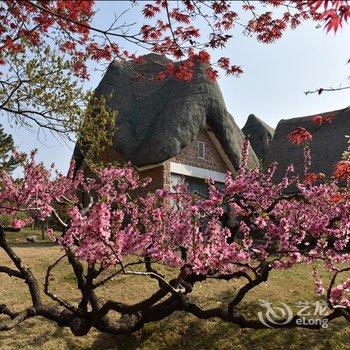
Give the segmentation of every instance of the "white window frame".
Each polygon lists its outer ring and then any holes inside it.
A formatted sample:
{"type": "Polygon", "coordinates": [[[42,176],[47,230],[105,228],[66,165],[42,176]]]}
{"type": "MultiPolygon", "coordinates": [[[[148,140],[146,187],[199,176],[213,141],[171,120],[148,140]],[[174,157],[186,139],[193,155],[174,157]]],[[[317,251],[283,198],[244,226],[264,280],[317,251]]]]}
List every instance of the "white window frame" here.
{"type": "Polygon", "coordinates": [[[226,174],[224,173],[214,171],[201,168],[192,166],[185,164],[173,162],[170,162],[170,173],[200,178],[204,179],[208,179],[209,178],[217,182],[219,182],[224,183],[225,181],[226,174]]]}
{"type": "Polygon", "coordinates": [[[206,158],[205,157],[206,152],[205,143],[202,141],[197,140],[197,157],[202,159],[206,158]]]}

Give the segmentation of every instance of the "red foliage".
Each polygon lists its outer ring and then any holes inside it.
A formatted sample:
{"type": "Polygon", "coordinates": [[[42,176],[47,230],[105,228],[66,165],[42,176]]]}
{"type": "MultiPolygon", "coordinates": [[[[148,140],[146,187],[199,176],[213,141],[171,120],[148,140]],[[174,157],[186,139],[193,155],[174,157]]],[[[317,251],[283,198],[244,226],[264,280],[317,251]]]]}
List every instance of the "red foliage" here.
{"type": "Polygon", "coordinates": [[[326,124],[334,122],[335,116],[334,114],[330,114],[326,116],[316,115],[312,117],[312,122],[315,124],[322,126],[326,124]]]}
{"type": "Polygon", "coordinates": [[[350,198],[349,194],[339,192],[334,194],[333,194],[330,199],[331,202],[334,203],[343,203],[349,200],[350,198]]]}
{"type": "Polygon", "coordinates": [[[316,173],[310,172],[306,174],[304,178],[304,182],[305,184],[309,184],[311,185],[317,181],[321,180],[326,177],[325,176],[323,173],[316,173]]]}
{"type": "Polygon", "coordinates": [[[207,76],[209,80],[214,81],[218,78],[218,73],[217,71],[212,69],[213,68],[208,68],[206,71],[207,76]]]}
{"type": "Polygon", "coordinates": [[[350,161],[345,160],[341,160],[343,161],[339,161],[335,166],[335,169],[333,174],[337,179],[342,180],[346,180],[349,178],[350,174],[350,161]]]}
{"type": "MultiPolygon", "coordinates": [[[[324,23],[325,30],[335,32],[350,19],[350,8],[349,1],[317,1],[313,0],[297,1],[291,7],[289,1],[279,0],[265,1],[265,7],[256,7],[248,2],[238,6],[236,2],[218,0],[197,2],[192,0],[173,2],[162,0],[143,4],[141,11],[146,23],[142,24],[135,34],[128,34],[129,30],[116,26],[112,29],[104,30],[92,26],[94,0],[50,1],[22,1],[4,0],[0,5],[0,62],[4,64],[6,52],[18,53],[44,44],[57,45],[57,48],[69,55],[73,72],[82,78],[87,78],[86,63],[88,59],[96,60],[126,59],[131,56],[122,48],[123,39],[162,55],[169,55],[181,60],[192,61],[196,56],[203,63],[212,65],[208,49],[223,48],[232,37],[231,30],[238,24],[244,27],[247,34],[253,35],[261,42],[270,43],[280,38],[287,28],[295,28],[305,21],[310,20],[324,23]],[[208,35],[199,29],[199,23],[203,23],[203,18],[209,29],[208,35]],[[245,24],[240,17],[239,9],[251,17],[245,24]],[[274,13],[275,7],[283,11],[274,13]]],[[[229,75],[238,75],[242,73],[241,66],[232,65],[226,57],[222,57],[215,64],[229,75]]],[[[189,64],[186,63],[177,69],[177,74],[170,74],[179,79],[187,81],[191,76],[189,64]]],[[[207,75],[214,81],[217,76],[217,72],[212,66],[207,75]]],[[[323,89],[319,89],[318,94],[322,93],[323,89]]]]}
{"type": "Polygon", "coordinates": [[[210,63],[210,56],[208,52],[204,51],[200,51],[198,55],[198,59],[199,59],[201,63],[210,63]]]}
{"type": "Polygon", "coordinates": [[[145,18],[151,18],[155,16],[156,14],[160,12],[160,8],[151,4],[146,4],[142,12],[145,18]]]}
{"type": "Polygon", "coordinates": [[[299,127],[298,127],[288,135],[288,140],[292,143],[298,145],[304,144],[305,142],[310,141],[312,140],[312,136],[309,131],[308,132],[305,128],[299,127]]]}

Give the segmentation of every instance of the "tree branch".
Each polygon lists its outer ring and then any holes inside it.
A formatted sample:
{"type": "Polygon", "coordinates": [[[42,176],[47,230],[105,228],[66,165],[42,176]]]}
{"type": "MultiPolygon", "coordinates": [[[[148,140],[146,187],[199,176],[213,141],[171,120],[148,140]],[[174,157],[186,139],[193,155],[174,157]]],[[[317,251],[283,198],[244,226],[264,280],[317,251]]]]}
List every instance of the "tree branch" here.
{"type": "Polygon", "coordinates": [[[16,277],[22,279],[24,279],[23,274],[19,271],[12,269],[6,266],[1,266],[0,264],[0,273],[4,273],[11,277],[16,277]]]}
{"type": "Polygon", "coordinates": [[[10,258],[13,262],[23,277],[27,284],[30,291],[31,296],[34,307],[42,304],[38,283],[36,279],[30,270],[31,269],[24,267],[21,260],[19,257],[8,244],[6,240],[4,230],[2,226],[0,226],[0,245],[10,258]]]}
{"type": "Polygon", "coordinates": [[[23,311],[14,317],[14,318],[7,322],[1,323],[0,324],[0,331],[7,331],[12,329],[16,326],[29,318],[36,316],[36,308],[35,310],[34,306],[23,311]]]}
{"type": "Polygon", "coordinates": [[[61,260],[67,256],[67,254],[65,254],[59,258],[51,265],[47,268],[47,271],[45,276],[44,289],[44,293],[50,297],[50,298],[58,303],[65,308],[73,313],[79,314],[79,310],[75,307],[49,290],[49,283],[51,275],[51,271],[56,267],[61,260]]]}

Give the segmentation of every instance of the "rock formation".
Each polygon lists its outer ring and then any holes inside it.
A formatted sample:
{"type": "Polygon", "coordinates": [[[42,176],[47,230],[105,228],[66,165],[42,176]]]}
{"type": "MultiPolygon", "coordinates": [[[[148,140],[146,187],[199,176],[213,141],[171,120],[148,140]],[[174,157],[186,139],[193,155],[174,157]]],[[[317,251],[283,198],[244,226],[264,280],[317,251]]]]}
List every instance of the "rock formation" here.
{"type": "Polygon", "coordinates": [[[331,124],[327,124],[321,127],[312,122],[312,116],[308,116],[283,120],[278,123],[274,136],[269,148],[265,161],[265,166],[267,166],[273,161],[279,162],[276,175],[276,179],[281,179],[284,174],[286,169],[289,164],[294,164],[297,173],[303,174],[304,170],[304,166],[303,147],[294,145],[289,142],[287,138],[288,134],[298,127],[302,127],[308,130],[313,135],[313,139],[311,143],[311,153],[312,157],[311,172],[321,172],[328,176],[332,174],[335,163],[341,159],[343,153],[348,147],[345,136],[350,134],[350,109],[346,108],[341,110],[324,113],[320,116],[326,116],[333,113],[336,117],[331,124]]]}
{"type": "MultiPolygon", "coordinates": [[[[208,80],[204,66],[198,63],[195,68],[193,79],[189,82],[179,81],[169,77],[160,81],[153,78],[160,72],[165,70],[168,63],[173,62],[161,56],[154,54],[144,55],[144,63],[124,62],[112,62],[95,92],[97,96],[110,96],[109,106],[118,112],[116,123],[117,129],[114,141],[114,148],[127,160],[139,167],[162,162],[178,154],[181,149],[192,142],[200,131],[207,125],[215,132],[225,152],[236,169],[239,164],[241,156],[241,147],[244,136],[232,117],[227,110],[218,84],[208,80]]],[[[258,165],[258,159],[252,151],[249,160],[249,166],[253,167],[258,165]]],[[[76,147],[75,156],[78,168],[82,161],[82,156],[76,147]]]]}
{"type": "Polygon", "coordinates": [[[251,145],[255,153],[259,160],[263,163],[274,133],[274,129],[269,126],[253,114],[250,114],[245,125],[242,129],[245,136],[249,137],[251,145]]]}

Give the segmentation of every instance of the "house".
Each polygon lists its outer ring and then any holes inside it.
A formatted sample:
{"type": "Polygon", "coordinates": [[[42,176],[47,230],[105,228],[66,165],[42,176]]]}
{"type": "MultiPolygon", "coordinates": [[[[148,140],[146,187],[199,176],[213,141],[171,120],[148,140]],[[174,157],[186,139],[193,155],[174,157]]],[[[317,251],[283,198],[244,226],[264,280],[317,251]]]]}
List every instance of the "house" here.
{"type": "Polygon", "coordinates": [[[323,173],[327,176],[331,176],[334,170],[334,166],[341,158],[343,153],[348,147],[347,141],[344,135],[350,135],[350,108],[343,109],[319,114],[324,117],[331,114],[336,117],[330,124],[326,124],[320,127],[311,120],[315,115],[289,119],[280,121],[277,126],[266,156],[265,163],[265,167],[275,160],[278,164],[275,179],[280,180],[284,175],[289,164],[293,164],[296,172],[302,175],[304,172],[304,164],[303,147],[294,145],[289,142],[287,136],[294,130],[299,127],[305,128],[311,133],[313,138],[311,144],[311,155],[312,159],[310,171],[317,173],[323,173]]]}
{"type": "MultiPolygon", "coordinates": [[[[124,62],[112,62],[95,92],[96,96],[112,96],[109,100],[109,107],[118,111],[116,122],[117,129],[112,147],[106,150],[102,157],[105,162],[116,161],[123,163],[130,161],[136,168],[142,177],[151,177],[153,181],[146,190],[153,191],[159,188],[170,190],[175,183],[185,180],[190,189],[205,193],[207,189],[204,179],[211,178],[217,182],[222,183],[228,170],[235,174],[238,168],[241,157],[241,148],[244,136],[227,110],[218,84],[208,80],[204,66],[199,63],[196,64],[193,79],[189,82],[180,81],[169,77],[163,80],[158,80],[154,78],[159,72],[164,71],[169,63],[176,64],[162,56],[154,54],[143,55],[144,63],[124,62]]],[[[74,154],[78,168],[84,166],[83,157],[76,146],[74,154]]],[[[254,167],[258,165],[258,159],[251,149],[248,165],[254,167]]]]}

